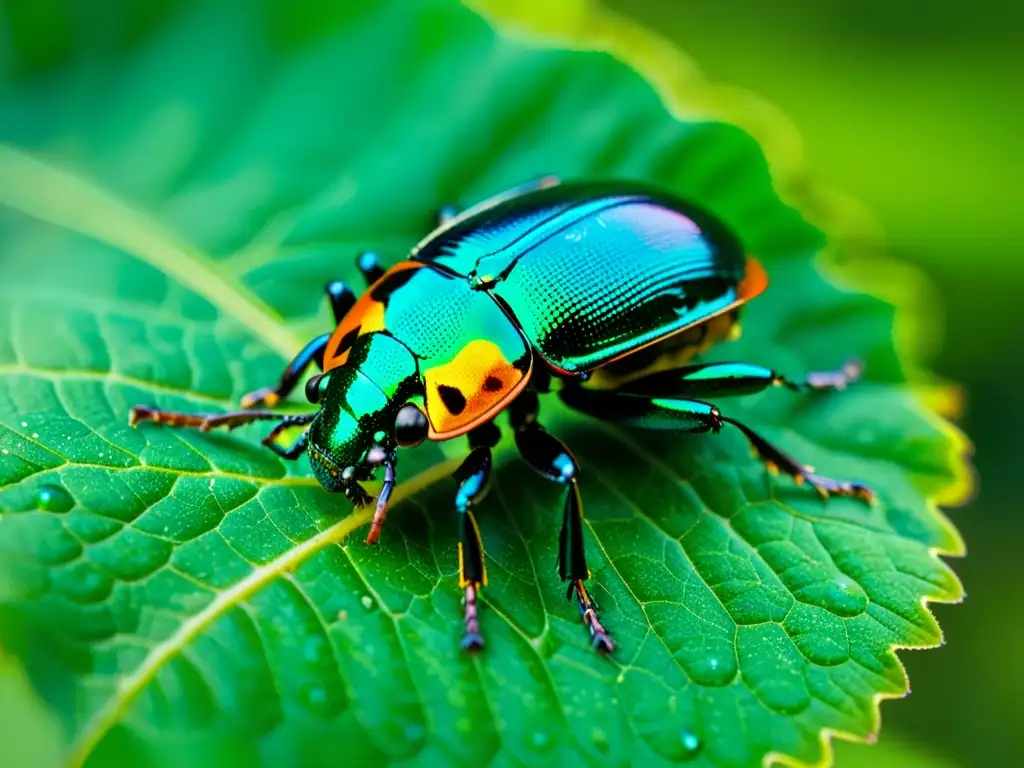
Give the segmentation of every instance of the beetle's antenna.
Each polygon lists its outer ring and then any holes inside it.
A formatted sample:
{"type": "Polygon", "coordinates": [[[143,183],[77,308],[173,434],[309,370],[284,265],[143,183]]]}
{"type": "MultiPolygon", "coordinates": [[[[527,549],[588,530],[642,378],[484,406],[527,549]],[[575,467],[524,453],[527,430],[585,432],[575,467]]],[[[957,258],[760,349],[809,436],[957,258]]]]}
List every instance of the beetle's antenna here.
{"type": "Polygon", "coordinates": [[[386,516],[389,499],[396,485],[396,474],[395,470],[396,458],[393,453],[388,455],[384,465],[384,478],[380,493],[377,498],[374,516],[371,525],[366,541],[367,545],[376,543],[380,535],[386,516]]]}

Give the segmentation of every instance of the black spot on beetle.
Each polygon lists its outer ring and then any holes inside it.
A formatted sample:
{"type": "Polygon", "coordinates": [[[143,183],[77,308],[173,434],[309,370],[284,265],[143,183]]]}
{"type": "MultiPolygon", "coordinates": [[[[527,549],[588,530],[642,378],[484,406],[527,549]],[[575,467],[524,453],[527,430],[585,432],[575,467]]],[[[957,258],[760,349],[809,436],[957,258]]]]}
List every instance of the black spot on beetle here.
{"type": "Polygon", "coordinates": [[[488,392],[499,392],[503,387],[503,382],[498,377],[492,376],[487,376],[484,382],[483,389],[488,392]]]}
{"type": "Polygon", "coordinates": [[[441,384],[437,387],[439,396],[447,410],[454,415],[458,415],[464,411],[467,404],[466,399],[462,392],[457,388],[441,384]]]}
{"type": "Polygon", "coordinates": [[[359,334],[361,329],[361,324],[350,331],[340,340],[337,351],[339,354],[344,352],[351,348],[359,334]]]}
{"type": "Polygon", "coordinates": [[[386,305],[390,296],[408,282],[418,270],[414,269],[407,269],[390,275],[387,280],[379,284],[370,292],[371,298],[375,301],[386,305]]]}

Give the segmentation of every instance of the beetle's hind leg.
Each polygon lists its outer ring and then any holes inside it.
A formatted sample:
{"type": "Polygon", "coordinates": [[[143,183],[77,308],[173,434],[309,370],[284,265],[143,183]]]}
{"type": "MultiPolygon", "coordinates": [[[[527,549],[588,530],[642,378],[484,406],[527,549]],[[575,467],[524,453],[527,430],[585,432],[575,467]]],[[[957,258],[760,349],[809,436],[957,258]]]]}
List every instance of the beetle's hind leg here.
{"type": "Polygon", "coordinates": [[[578,480],[579,466],[566,445],[550,434],[537,422],[538,404],[537,393],[528,389],[522,393],[509,408],[510,420],[514,428],[517,448],[527,463],[546,478],[568,486],[559,541],[558,573],[561,579],[569,584],[567,597],[571,599],[575,593],[582,620],[590,634],[592,647],[608,654],[615,649],[614,641],[599,619],[596,606],[584,584],[591,576],[585,553],[583,510],[578,480]]]}
{"type": "Polygon", "coordinates": [[[790,475],[799,484],[808,483],[825,499],[832,495],[853,497],[871,504],[875,493],[867,486],[857,482],[839,481],[817,474],[810,468],[775,446],[748,426],[734,419],[723,416],[716,406],[691,398],[705,396],[713,392],[720,395],[749,393],[777,383],[777,376],[769,370],[743,364],[730,364],[700,366],[661,373],[630,383],[625,390],[588,390],[581,387],[567,387],[560,393],[564,402],[575,409],[609,422],[636,427],[688,433],[718,433],[726,422],[736,427],[747,437],[759,457],[772,473],[781,472],[790,475]],[[715,366],[719,373],[729,372],[731,376],[719,379],[703,375],[715,366]],[[674,392],[671,393],[672,374],[676,375],[674,392]],[[650,392],[643,394],[645,381],[650,385],[650,392]]]}

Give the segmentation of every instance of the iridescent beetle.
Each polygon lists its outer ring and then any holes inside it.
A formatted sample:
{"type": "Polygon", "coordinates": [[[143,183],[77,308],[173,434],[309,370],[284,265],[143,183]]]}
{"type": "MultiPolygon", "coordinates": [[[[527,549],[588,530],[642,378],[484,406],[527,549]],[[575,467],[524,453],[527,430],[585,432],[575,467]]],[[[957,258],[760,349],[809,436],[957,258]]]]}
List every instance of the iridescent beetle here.
{"type": "Polygon", "coordinates": [[[873,499],[869,487],[819,476],[743,424],[725,416],[704,397],[753,393],[778,384],[794,389],[841,389],[860,374],[856,364],[794,382],[767,368],[745,363],[687,364],[693,356],[736,331],[739,309],[766,289],[767,277],[759,262],[745,254],[736,236],[707,212],[654,189],[624,183],[569,184],[548,177],[512,189],[458,215],[442,214],[440,225],[404,260],[385,272],[370,253],[357,261],[369,287],[360,298],[339,281],[325,286],[338,327],[310,342],[286,368],[277,385],[245,396],[243,409],[273,408],[296,387],[311,362],[323,371],[307,380],[306,395],[320,409],[314,414],[284,417],[265,409],[215,415],[184,414],[136,406],[130,418],[203,429],[232,428],[257,420],[280,421],[263,443],[287,460],[307,453],[317,479],[329,491],[343,493],[357,506],[372,500],[360,484],[383,472],[367,543],[377,542],[396,480],[398,449],[467,435],[471,451],[456,472],[455,508],[459,515],[459,578],[465,593],[465,650],[482,647],[476,600],[486,578],[483,547],[472,509],[485,494],[499,431],[493,420],[506,410],[520,454],[542,476],[568,487],[560,537],[558,573],[576,599],[595,648],[609,653],[615,647],[584,584],[590,575],[585,556],[578,464],[568,448],[538,423],[538,394],[554,389],[568,406],[598,418],[628,426],[692,433],[718,432],[726,422],[742,431],[766,465],[813,487],[825,498],[833,494],[873,499]],[[283,428],[309,425],[289,449],[274,442],[283,428]]]}

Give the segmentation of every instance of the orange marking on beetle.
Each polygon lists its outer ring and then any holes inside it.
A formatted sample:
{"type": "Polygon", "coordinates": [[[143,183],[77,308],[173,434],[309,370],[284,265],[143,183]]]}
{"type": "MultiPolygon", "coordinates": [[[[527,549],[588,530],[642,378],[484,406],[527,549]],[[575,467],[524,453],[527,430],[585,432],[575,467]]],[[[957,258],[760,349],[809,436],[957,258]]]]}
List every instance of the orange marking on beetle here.
{"type": "Polygon", "coordinates": [[[737,299],[739,303],[749,301],[763,293],[769,285],[769,279],[767,273],[760,261],[751,255],[747,259],[745,275],[737,287],[737,299]]]}
{"type": "Polygon", "coordinates": [[[479,339],[470,342],[449,362],[426,370],[424,376],[426,391],[426,410],[430,426],[429,437],[433,440],[446,440],[464,433],[485,422],[503,408],[521,391],[528,381],[531,371],[522,372],[506,359],[497,345],[491,341],[479,339]]]}
{"type": "Polygon", "coordinates": [[[420,268],[426,265],[420,263],[405,261],[397,264],[390,269],[370,287],[356,302],[333,333],[325,349],[324,360],[324,372],[329,371],[342,365],[347,362],[350,348],[357,337],[365,334],[383,330],[385,326],[385,304],[373,298],[374,291],[391,279],[394,275],[407,270],[420,268]]]}

